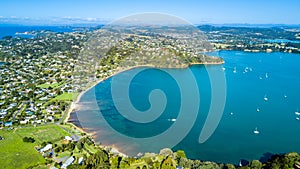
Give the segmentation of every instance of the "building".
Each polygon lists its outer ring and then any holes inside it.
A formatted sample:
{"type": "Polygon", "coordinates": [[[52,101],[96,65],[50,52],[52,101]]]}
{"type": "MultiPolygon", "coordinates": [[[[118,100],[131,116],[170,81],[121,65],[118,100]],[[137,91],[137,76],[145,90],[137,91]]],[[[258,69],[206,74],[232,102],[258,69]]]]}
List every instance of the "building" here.
{"type": "Polygon", "coordinates": [[[72,138],[69,136],[65,136],[65,140],[72,141],[72,138]]]}
{"type": "Polygon", "coordinates": [[[62,164],[61,168],[65,169],[74,162],[75,159],[72,155],[71,157],[67,159],[63,165],[62,164]]]}
{"type": "Polygon", "coordinates": [[[47,144],[46,146],[41,149],[40,148],[40,152],[45,152],[51,149],[52,149],[52,144],[47,144]]]}
{"type": "Polygon", "coordinates": [[[6,127],[8,127],[12,126],[12,122],[5,122],[4,125],[6,127]]]}

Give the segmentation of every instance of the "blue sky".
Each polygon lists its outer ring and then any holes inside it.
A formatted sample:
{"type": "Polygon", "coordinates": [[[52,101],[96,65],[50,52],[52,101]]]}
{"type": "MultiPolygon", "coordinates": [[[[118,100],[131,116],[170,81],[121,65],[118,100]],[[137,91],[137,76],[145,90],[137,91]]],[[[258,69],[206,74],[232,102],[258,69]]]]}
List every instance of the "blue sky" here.
{"type": "Polygon", "coordinates": [[[268,24],[300,24],[300,0],[180,0],[153,0],[149,1],[141,0],[0,0],[0,17],[22,17],[37,18],[60,17],[102,18],[109,19],[115,19],[132,14],[144,12],[159,12],[166,13],[178,16],[196,24],[199,23],[215,23],[219,24],[226,23],[245,23],[268,24]]]}

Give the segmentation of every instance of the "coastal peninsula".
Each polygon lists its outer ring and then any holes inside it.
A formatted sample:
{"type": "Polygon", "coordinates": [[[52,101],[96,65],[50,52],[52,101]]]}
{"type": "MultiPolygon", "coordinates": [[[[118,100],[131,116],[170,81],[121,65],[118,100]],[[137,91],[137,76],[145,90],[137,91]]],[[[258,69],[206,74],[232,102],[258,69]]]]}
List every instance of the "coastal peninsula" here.
{"type": "MultiPolygon", "coordinates": [[[[1,40],[0,59],[5,60],[5,64],[1,65],[0,71],[1,75],[0,86],[1,98],[0,102],[1,110],[0,114],[1,120],[0,141],[1,149],[10,152],[11,158],[16,162],[10,164],[2,159],[2,165],[8,168],[22,168],[47,166],[52,167],[60,167],[69,160],[73,163],[68,166],[76,168],[88,165],[94,166],[103,165],[107,168],[155,168],[159,168],[163,166],[193,168],[209,167],[218,168],[239,168],[230,164],[220,164],[212,162],[203,162],[199,160],[191,160],[186,157],[183,151],[174,152],[168,149],[163,150],[158,154],[146,153],[142,156],[132,157],[127,157],[111,147],[100,147],[94,143],[92,137],[79,128],[75,128],[67,121],[69,114],[75,107],[71,105],[79,101],[82,94],[100,81],[108,78],[119,72],[141,66],[147,66],[161,68],[184,68],[196,64],[221,64],[225,61],[220,58],[207,56],[206,51],[200,51],[190,47],[184,46],[180,43],[174,43],[166,37],[161,43],[155,43],[155,38],[147,34],[139,35],[124,34],[124,40],[105,51],[104,55],[95,60],[81,60],[80,56],[85,44],[94,34],[90,31],[81,32],[57,33],[49,31],[34,31],[35,37],[30,39],[18,37],[8,37],[1,40]],[[92,68],[94,76],[85,76],[86,74],[75,74],[78,64],[87,69],[92,68]],[[87,83],[77,83],[73,81],[82,77],[87,83]],[[24,159],[22,154],[32,154],[32,158],[24,159]],[[96,159],[100,159],[96,164],[92,161],[96,159]],[[86,67],[92,62],[94,66],[86,67]],[[18,143],[19,147],[11,147],[18,143]],[[156,57],[147,59],[152,56],[156,57]]],[[[293,168],[299,160],[299,156],[296,152],[285,155],[275,156],[267,162],[262,163],[256,160],[249,163],[246,167],[280,165],[279,161],[293,168]]]]}

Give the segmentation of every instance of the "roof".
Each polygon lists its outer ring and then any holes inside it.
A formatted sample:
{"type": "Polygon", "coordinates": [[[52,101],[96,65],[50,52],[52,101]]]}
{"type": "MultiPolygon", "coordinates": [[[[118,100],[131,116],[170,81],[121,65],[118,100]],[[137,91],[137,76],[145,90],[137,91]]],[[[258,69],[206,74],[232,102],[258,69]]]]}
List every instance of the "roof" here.
{"type": "Polygon", "coordinates": [[[40,150],[42,152],[50,150],[52,148],[52,144],[49,144],[47,145],[40,150]]]}
{"type": "Polygon", "coordinates": [[[81,164],[83,162],[84,158],[82,157],[81,156],[78,160],[78,164],[81,164]]]}
{"type": "Polygon", "coordinates": [[[6,122],[5,121],[4,126],[12,126],[12,122],[6,122]]]}
{"type": "Polygon", "coordinates": [[[72,135],[71,138],[75,141],[79,141],[81,137],[77,135],[72,135]]]}
{"type": "Polygon", "coordinates": [[[63,164],[61,168],[66,169],[67,167],[68,166],[73,163],[74,159],[75,160],[73,156],[71,156],[71,157],[67,159],[65,163],[63,164]]]}
{"type": "Polygon", "coordinates": [[[69,136],[65,136],[65,140],[72,141],[72,138],[69,136]]]}

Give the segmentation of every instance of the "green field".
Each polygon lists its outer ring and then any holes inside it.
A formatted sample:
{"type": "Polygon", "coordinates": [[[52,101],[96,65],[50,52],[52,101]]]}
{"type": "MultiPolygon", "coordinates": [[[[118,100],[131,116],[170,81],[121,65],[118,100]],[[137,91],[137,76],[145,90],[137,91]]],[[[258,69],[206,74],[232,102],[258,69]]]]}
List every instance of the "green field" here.
{"type": "Polygon", "coordinates": [[[27,168],[34,165],[43,164],[45,160],[40,153],[35,150],[34,147],[45,141],[49,141],[57,139],[69,134],[57,126],[53,124],[54,125],[49,125],[34,127],[18,128],[14,130],[0,130],[0,136],[4,137],[4,140],[0,140],[0,162],[1,160],[0,168],[3,169],[27,168]],[[36,141],[33,143],[26,143],[22,141],[22,138],[26,136],[33,137],[36,141]]]}
{"type": "Polygon", "coordinates": [[[78,95],[78,93],[76,92],[72,92],[74,93],[64,93],[60,95],[57,96],[50,101],[52,101],[56,100],[65,101],[73,101],[78,95]]]}
{"type": "Polygon", "coordinates": [[[47,84],[46,83],[44,84],[39,85],[36,87],[41,88],[47,88],[52,87],[50,88],[55,88],[61,85],[59,84],[61,83],[47,84]]]}

